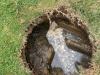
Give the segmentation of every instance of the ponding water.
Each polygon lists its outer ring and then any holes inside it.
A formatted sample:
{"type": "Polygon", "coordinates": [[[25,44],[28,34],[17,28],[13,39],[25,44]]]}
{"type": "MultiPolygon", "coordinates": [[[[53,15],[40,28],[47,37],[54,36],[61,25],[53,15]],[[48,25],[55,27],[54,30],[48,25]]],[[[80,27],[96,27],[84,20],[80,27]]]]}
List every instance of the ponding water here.
{"type": "Polygon", "coordinates": [[[56,67],[57,68],[61,68],[65,74],[66,75],[75,74],[73,73],[78,73],[77,66],[78,68],[78,63],[81,63],[81,61],[83,57],[87,59],[88,57],[85,55],[79,52],[73,50],[66,45],[65,38],[76,40],[80,38],[73,35],[67,33],[64,37],[64,32],[63,28],[59,27],[61,28],[57,28],[57,24],[54,22],[52,22],[52,23],[49,30],[48,31],[46,36],[50,44],[53,46],[55,53],[51,66],[52,66],[52,68],[56,67]]]}
{"type": "Polygon", "coordinates": [[[95,47],[94,43],[90,36],[89,31],[85,23],[72,12],[64,6],[62,6],[57,9],[55,9],[40,16],[33,21],[32,22],[28,27],[26,33],[21,51],[21,56],[26,67],[28,67],[32,74],[33,75],[79,75],[80,67],[81,65],[83,69],[89,68],[87,69],[89,69],[92,56],[95,49],[94,47],[95,47]]]}

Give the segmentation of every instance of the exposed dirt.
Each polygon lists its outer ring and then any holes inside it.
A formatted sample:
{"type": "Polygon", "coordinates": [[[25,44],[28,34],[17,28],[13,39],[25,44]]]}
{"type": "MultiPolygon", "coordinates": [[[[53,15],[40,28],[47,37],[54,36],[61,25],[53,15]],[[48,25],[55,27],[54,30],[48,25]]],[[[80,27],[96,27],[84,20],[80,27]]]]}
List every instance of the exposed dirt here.
{"type": "MultiPolygon", "coordinates": [[[[26,39],[25,39],[26,41],[23,46],[21,55],[24,63],[25,65],[25,66],[29,67],[29,68],[32,72],[33,75],[64,75],[63,71],[61,70],[63,69],[57,68],[53,68],[51,67],[51,63],[55,53],[53,48],[48,42],[47,37],[46,39],[46,34],[50,26],[50,21],[55,21],[58,25],[59,27],[63,27],[65,30],[65,32],[67,28],[68,31],[66,32],[70,32],[81,38],[81,40],[79,41],[71,41],[70,39],[70,43],[67,39],[66,41],[66,45],[68,45],[68,46],[76,51],[81,52],[90,57],[90,59],[91,59],[93,52],[94,48],[95,48],[93,43],[89,37],[89,32],[84,22],[80,20],[77,16],[73,15],[73,13],[68,11],[66,7],[63,6],[58,9],[52,10],[53,11],[46,13],[48,14],[44,14],[38,18],[33,21],[35,22],[32,22],[28,28],[27,32],[26,33],[26,39]]],[[[85,62],[85,61],[86,60],[82,61],[85,62]]]]}

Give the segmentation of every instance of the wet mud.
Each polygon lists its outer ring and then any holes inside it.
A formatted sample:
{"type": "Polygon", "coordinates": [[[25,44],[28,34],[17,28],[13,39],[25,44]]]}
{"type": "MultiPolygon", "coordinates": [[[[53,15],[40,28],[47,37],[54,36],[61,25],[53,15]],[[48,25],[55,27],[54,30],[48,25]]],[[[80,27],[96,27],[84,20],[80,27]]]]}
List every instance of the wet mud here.
{"type": "Polygon", "coordinates": [[[65,6],[64,6],[59,7],[59,8],[46,13],[39,17],[34,20],[29,26],[26,32],[25,40],[23,46],[21,50],[21,56],[26,67],[27,67],[31,70],[32,74],[33,75],[79,75],[79,70],[78,66],[82,66],[84,68],[89,68],[93,52],[95,48],[95,47],[92,40],[90,39],[89,34],[90,36],[89,32],[88,28],[87,28],[85,23],[76,16],[69,12],[65,6]]]}

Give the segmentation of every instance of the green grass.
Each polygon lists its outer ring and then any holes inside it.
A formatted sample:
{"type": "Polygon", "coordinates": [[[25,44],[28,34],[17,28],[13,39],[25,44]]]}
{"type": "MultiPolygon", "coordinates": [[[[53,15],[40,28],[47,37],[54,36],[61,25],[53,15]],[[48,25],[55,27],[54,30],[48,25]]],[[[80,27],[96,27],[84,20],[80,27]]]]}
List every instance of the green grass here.
{"type": "MultiPolygon", "coordinates": [[[[40,6],[41,8],[40,8],[41,10],[37,9],[38,4],[41,2],[42,2],[42,5],[44,4],[43,3],[47,3],[47,1],[45,0],[40,1],[42,0],[0,0],[0,40],[1,38],[0,43],[0,75],[27,75],[29,74],[26,69],[25,70],[21,62],[20,55],[20,51],[22,43],[22,40],[24,33],[25,28],[29,25],[28,24],[29,20],[41,14],[39,13],[42,12],[42,8],[43,7],[43,8],[46,6],[44,6],[41,7],[41,4],[40,6]]],[[[49,6],[53,6],[54,0],[50,0],[48,1],[52,1],[46,5],[48,5],[49,8],[49,6]]]]}
{"type": "MultiPolygon", "coordinates": [[[[46,9],[50,9],[54,7],[55,5],[60,4],[60,0],[0,0],[0,75],[29,75],[29,72],[26,71],[28,70],[24,68],[21,62],[20,55],[20,50],[22,43],[22,41],[24,33],[25,28],[27,27],[30,20],[38,16],[42,13],[42,11],[46,9]]],[[[97,40],[100,40],[100,19],[100,1],[98,0],[70,0],[69,4],[70,3],[73,9],[74,9],[81,14],[82,17],[86,20],[88,20],[89,26],[90,31],[91,29],[92,34],[94,34],[97,40]]],[[[97,53],[95,53],[95,58],[94,56],[95,63],[100,64],[100,53],[99,48],[97,53]]],[[[67,4],[67,0],[62,0],[65,1],[64,4],[67,4]]],[[[100,47],[99,45],[98,47],[100,47]]]]}
{"type": "Polygon", "coordinates": [[[92,59],[94,66],[94,70],[91,71],[92,72],[93,71],[95,73],[93,74],[89,74],[92,75],[100,75],[100,0],[70,0],[70,3],[73,9],[77,11],[84,20],[88,20],[87,21],[89,25],[90,26],[88,26],[90,31],[92,35],[94,35],[95,38],[98,43],[99,44],[95,46],[97,46],[97,52],[94,53],[93,60],[92,59]]]}
{"type": "MultiPolygon", "coordinates": [[[[89,25],[89,27],[88,25],[89,29],[91,32],[95,37],[96,41],[99,41],[100,41],[100,5],[100,0],[76,0],[77,1],[73,2],[75,0],[72,0],[70,1],[72,8],[73,6],[73,10],[74,8],[77,12],[81,13],[80,14],[84,19],[85,21],[86,19],[89,25]]],[[[98,50],[97,51],[95,54],[95,58],[94,56],[95,59],[93,60],[97,60],[94,62],[98,62],[96,63],[100,64],[100,50],[99,52],[100,46],[100,42],[99,43],[99,45],[97,47],[98,50]]]]}

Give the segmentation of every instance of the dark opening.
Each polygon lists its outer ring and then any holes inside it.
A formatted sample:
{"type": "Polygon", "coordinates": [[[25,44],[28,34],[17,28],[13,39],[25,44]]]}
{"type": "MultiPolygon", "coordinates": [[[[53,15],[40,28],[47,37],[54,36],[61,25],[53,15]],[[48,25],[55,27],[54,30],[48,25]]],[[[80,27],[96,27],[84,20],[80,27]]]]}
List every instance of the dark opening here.
{"type": "MultiPolygon", "coordinates": [[[[29,29],[29,31],[32,30],[27,36],[26,42],[23,49],[22,50],[22,55],[25,65],[27,65],[31,71],[32,71],[33,75],[66,75],[61,67],[52,67],[52,65],[51,65],[56,54],[54,46],[52,44],[51,45],[49,40],[48,42],[48,39],[46,35],[47,34],[49,30],[51,25],[50,24],[49,19],[48,21],[47,15],[44,19],[44,17],[38,18],[40,19],[35,21],[37,21],[35,25],[35,27],[33,23],[31,29],[29,29]]],[[[72,20],[67,18],[66,16],[62,16],[61,12],[60,14],[56,12],[57,13],[50,16],[51,20],[55,22],[58,25],[57,28],[63,28],[64,34],[63,34],[65,38],[66,35],[65,42],[68,47],[68,49],[72,50],[81,54],[83,54],[82,58],[81,55],[79,56],[80,58],[79,57],[80,62],[76,62],[74,63],[76,68],[78,69],[78,66],[76,65],[80,65],[86,68],[89,68],[90,64],[89,65],[90,61],[90,60],[92,56],[92,50],[93,50],[92,48],[93,46],[90,39],[89,40],[89,35],[86,29],[81,27],[83,25],[79,26],[78,27],[78,22],[76,19],[74,23],[72,23],[72,20]],[[69,34],[71,34],[71,37],[72,38],[68,37],[69,36],[70,36],[69,34]],[[68,36],[66,36],[67,34],[68,36]],[[73,39],[74,37],[74,41],[73,39]]],[[[71,75],[76,75],[77,73],[69,72],[71,73],[67,73],[71,75]]],[[[59,63],[57,62],[55,63],[53,64],[55,65],[59,63]]],[[[77,53],[76,56],[77,58],[77,53]]],[[[67,59],[65,62],[66,63],[67,59]]],[[[70,57],[69,59],[71,59],[70,57]]],[[[74,59],[73,57],[72,59],[74,59]]],[[[51,34],[52,36],[52,33],[51,34]]]]}
{"type": "MultiPolygon", "coordinates": [[[[46,34],[49,28],[49,22],[44,22],[40,24],[33,28],[32,33],[28,35],[27,39],[28,37],[27,42],[27,44],[25,49],[25,53],[26,61],[28,64],[30,69],[32,70],[34,66],[34,62],[33,64],[32,61],[35,61],[36,58],[30,58],[33,56],[31,55],[37,52],[38,52],[39,47],[42,47],[43,46],[43,42],[41,41],[46,41],[47,43],[46,34]],[[40,43],[40,45],[38,44],[36,43],[40,43]],[[36,45],[37,45],[37,46],[36,47],[36,45]]],[[[39,55],[39,54],[38,53],[38,55],[39,55]]]]}

